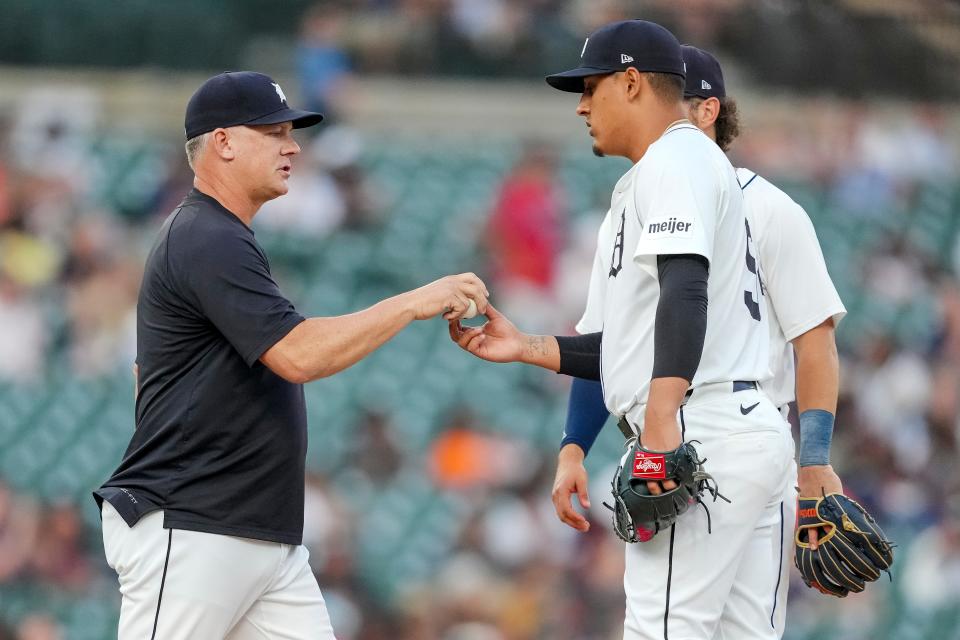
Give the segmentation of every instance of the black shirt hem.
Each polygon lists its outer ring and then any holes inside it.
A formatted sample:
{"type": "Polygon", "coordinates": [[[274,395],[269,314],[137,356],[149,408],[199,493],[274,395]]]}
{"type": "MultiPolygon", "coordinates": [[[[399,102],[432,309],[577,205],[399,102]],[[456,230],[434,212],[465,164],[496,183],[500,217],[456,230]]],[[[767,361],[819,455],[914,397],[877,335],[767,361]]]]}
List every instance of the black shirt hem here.
{"type": "Polygon", "coordinates": [[[166,510],[164,520],[164,528],[171,529],[177,529],[252,539],[298,546],[302,543],[302,534],[297,534],[258,529],[249,527],[224,525],[220,523],[214,523],[185,519],[166,510]]]}

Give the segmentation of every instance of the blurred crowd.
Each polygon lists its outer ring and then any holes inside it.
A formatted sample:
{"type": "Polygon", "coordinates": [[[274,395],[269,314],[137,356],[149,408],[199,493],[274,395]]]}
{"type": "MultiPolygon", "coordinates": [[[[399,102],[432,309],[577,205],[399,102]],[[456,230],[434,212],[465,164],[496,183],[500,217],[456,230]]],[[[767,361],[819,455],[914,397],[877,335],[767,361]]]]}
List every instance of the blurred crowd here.
{"type": "MultiPolygon", "coordinates": [[[[866,104],[810,100],[747,128],[733,152],[734,163],[805,188],[831,216],[847,216],[846,224],[884,227],[871,246],[857,248],[833,274],[870,305],[851,307],[851,318],[877,308],[894,310],[841,335],[842,383],[834,462],[848,492],[862,502],[901,545],[895,572],[895,596],[910,610],[932,612],[960,605],[960,297],[960,247],[954,234],[934,246],[918,243],[910,230],[923,193],[932,186],[950,195],[944,228],[957,229],[960,173],[955,115],[927,104],[874,113],[866,104]],[[906,335],[887,320],[920,307],[928,310],[906,335]]],[[[308,476],[305,539],[340,638],[347,640],[423,639],[492,640],[615,638],[622,627],[622,545],[611,533],[602,501],[612,460],[601,460],[593,479],[592,531],[578,535],[557,522],[549,499],[556,450],[497,434],[469,411],[452,415],[426,451],[411,451],[400,444],[388,416],[371,410],[349,432],[356,435],[338,466],[308,476]],[[455,502],[452,530],[434,544],[439,561],[413,581],[394,575],[384,588],[371,588],[380,568],[364,554],[374,515],[359,508],[371,494],[425,474],[434,495],[455,502]]],[[[92,379],[129,368],[135,354],[135,306],[142,262],[158,224],[191,186],[181,146],[151,140],[145,169],[125,194],[110,188],[125,169],[104,145],[94,105],[32,102],[0,117],[0,390],[40,385],[54,373],[92,379]]],[[[564,151],[539,140],[523,147],[486,204],[488,215],[477,240],[485,265],[464,265],[485,275],[502,309],[528,330],[569,332],[581,313],[603,201],[590,211],[570,211],[562,175],[564,151]]],[[[267,205],[254,223],[260,238],[280,233],[316,239],[377,232],[390,217],[389,200],[366,167],[364,135],[337,122],[356,70],[366,63],[345,54],[343,33],[371,40],[365,54],[416,66],[416,59],[390,57],[391,41],[377,42],[376,22],[359,23],[331,2],[311,10],[303,21],[297,64],[305,106],[331,114],[332,124],[304,143],[288,196],[267,205]]],[[[0,589],[25,586],[79,594],[113,579],[103,563],[98,531],[88,528],[70,501],[45,503],[0,481],[0,589]]],[[[411,41],[442,43],[464,53],[481,49],[519,62],[545,55],[524,40],[535,30],[566,29],[553,1],[525,2],[399,2],[411,41]]],[[[0,640],[52,640],[65,637],[53,616],[40,610],[0,625],[0,640]]],[[[843,637],[860,638],[892,592],[877,587],[845,604],[843,637]]],[[[794,584],[791,619],[800,630],[838,613],[837,604],[794,584]]],[[[618,16],[622,4],[604,2],[589,13],[598,23],[618,16]]],[[[543,377],[540,391],[563,403],[563,385],[543,377]]]]}

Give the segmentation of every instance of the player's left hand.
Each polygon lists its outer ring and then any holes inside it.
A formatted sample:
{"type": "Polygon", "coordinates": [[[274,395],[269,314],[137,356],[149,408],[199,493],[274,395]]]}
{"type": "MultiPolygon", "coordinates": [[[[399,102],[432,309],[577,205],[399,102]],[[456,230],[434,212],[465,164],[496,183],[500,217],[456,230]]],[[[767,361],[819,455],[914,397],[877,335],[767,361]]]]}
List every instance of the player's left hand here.
{"type": "MultiPolygon", "coordinates": [[[[816,498],[833,493],[843,494],[843,490],[841,482],[831,465],[801,466],[798,472],[798,486],[799,496],[805,498],[816,498]]],[[[819,529],[811,528],[808,532],[808,541],[812,550],[816,550],[819,536],[819,529]]]]}
{"type": "MultiPolygon", "coordinates": [[[[681,430],[675,418],[671,421],[668,420],[660,424],[652,423],[648,414],[648,421],[644,428],[640,441],[642,446],[649,451],[662,452],[669,452],[678,448],[682,443],[681,430]]],[[[676,488],[677,484],[671,479],[661,481],[647,481],[647,487],[651,494],[656,495],[676,488]]]]}

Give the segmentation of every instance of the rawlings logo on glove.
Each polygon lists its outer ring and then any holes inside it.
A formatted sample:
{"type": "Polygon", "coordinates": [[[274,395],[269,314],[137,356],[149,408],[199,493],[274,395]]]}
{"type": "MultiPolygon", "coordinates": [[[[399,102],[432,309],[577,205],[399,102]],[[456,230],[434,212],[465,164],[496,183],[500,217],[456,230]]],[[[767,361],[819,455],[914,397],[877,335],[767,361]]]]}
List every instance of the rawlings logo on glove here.
{"type": "Polygon", "coordinates": [[[655,454],[639,450],[635,452],[633,475],[634,478],[655,479],[665,479],[665,458],[663,454],[655,454]]]}

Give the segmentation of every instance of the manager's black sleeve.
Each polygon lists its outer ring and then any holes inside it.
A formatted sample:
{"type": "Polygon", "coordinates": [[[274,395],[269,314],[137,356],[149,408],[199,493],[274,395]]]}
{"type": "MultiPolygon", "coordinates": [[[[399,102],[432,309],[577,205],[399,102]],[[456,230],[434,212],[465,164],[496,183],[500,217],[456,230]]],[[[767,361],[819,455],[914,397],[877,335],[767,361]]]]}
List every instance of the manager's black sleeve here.
{"type": "Polygon", "coordinates": [[[560,367],[558,373],[580,378],[600,381],[600,361],[602,332],[598,332],[576,336],[556,336],[560,353],[560,367]]]}
{"type": "Polygon", "coordinates": [[[679,254],[675,255],[662,255],[657,257],[660,293],[655,322],[653,378],[677,377],[692,381],[700,362],[705,339],[708,300],[707,287],[709,264],[705,257],[694,254],[679,254]]]}
{"type": "Polygon", "coordinates": [[[217,238],[201,238],[186,245],[188,255],[180,255],[180,261],[186,265],[186,280],[194,302],[202,313],[237,350],[248,366],[253,365],[263,353],[305,319],[281,292],[270,271],[266,256],[252,238],[238,233],[217,238]]]}

